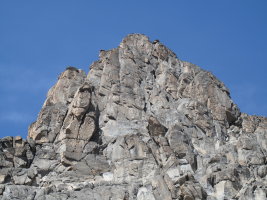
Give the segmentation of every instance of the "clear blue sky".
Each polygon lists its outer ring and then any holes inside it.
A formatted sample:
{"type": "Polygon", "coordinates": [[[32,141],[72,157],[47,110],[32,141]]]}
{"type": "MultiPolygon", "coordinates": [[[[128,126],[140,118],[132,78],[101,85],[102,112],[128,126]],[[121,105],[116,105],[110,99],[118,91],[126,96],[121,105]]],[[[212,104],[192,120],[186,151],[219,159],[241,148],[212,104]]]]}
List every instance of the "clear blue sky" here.
{"type": "Polygon", "coordinates": [[[108,0],[104,1],[84,0],[48,0],[44,1],[16,0],[0,0],[0,7],[0,133],[0,137],[11,135],[18,135],[27,136],[27,126],[36,119],[43,103],[48,90],[56,81],[59,74],[69,65],[75,66],[88,72],[90,64],[97,59],[99,49],[108,49],[117,47],[123,37],[130,33],[143,33],[149,36],[151,40],[158,39],[175,52],[180,59],[192,62],[211,72],[224,82],[231,91],[231,95],[242,111],[247,113],[267,116],[267,0],[223,0],[219,1],[209,0],[141,0],[130,1],[124,0],[108,0]]]}

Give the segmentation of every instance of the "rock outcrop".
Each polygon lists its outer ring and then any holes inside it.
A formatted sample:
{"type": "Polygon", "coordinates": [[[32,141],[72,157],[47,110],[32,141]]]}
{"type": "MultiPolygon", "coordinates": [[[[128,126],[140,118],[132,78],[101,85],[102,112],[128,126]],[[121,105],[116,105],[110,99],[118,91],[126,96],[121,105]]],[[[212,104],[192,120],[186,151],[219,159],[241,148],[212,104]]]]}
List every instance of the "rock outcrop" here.
{"type": "Polygon", "coordinates": [[[179,60],[173,52],[158,41],[150,42],[146,35],[132,34],[124,38],[119,47],[107,51],[101,50],[98,61],[93,63],[87,76],[83,71],[69,66],[60,76],[57,83],[50,89],[37,121],[30,125],[27,140],[17,137],[7,137],[0,139],[0,200],[18,199],[39,200],[73,199],[108,200],[171,200],[175,199],[188,200],[200,199],[215,200],[235,199],[246,200],[263,200],[267,198],[267,118],[247,115],[241,112],[231,99],[229,91],[214,75],[190,63],[179,60]]]}

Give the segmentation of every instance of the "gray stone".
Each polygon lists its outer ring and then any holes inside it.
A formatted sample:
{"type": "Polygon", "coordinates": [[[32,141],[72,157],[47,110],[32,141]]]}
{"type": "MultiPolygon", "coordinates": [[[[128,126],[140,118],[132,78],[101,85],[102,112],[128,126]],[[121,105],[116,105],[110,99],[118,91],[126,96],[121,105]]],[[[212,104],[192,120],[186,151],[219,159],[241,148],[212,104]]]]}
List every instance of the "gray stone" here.
{"type": "Polygon", "coordinates": [[[49,91],[45,102],[38,116],[37,121],[30,125],[27,140],[17,137],[7,137],[0,139],[0,199],[68,200],[81,199],[101,200],[105,199],[128,200],[165,200],[182,199],[186,200],[201,199],[215,200],[232,199],[266,199],[267,186],[267,118],[248,115],[240,112],[236,104],[231,100],[229,90],[213,74],[190,63],[179,60],[173,52],[157,40],[150,42],[147,36],[140,34],[130,34],[124,38],[117,48],[110,50],[101,50],[98,61],[93,63],[87,76],[83,71],[69,66],[59,77],[58,81],[49,91]]]}

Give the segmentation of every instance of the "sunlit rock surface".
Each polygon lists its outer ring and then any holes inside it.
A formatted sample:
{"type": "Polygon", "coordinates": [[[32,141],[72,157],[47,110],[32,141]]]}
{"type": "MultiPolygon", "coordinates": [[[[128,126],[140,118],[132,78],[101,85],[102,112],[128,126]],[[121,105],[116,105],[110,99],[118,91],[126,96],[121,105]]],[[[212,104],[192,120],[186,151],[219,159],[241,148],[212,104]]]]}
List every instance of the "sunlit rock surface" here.
{"type": "Polygon", "coordinates": [[[151,42],[146,35],[132,34],[124,38],[119,47],[107,51],[101,50],[98,61],[93,63],[87,76],[83,71],[69,66],[59,77],[58,81],[49,91],[45,102],[36,121],[30,126],[27,140],[17,137],[7,137],[0,139],[0,200],[18,199],[39,200],[74,199],[85,200],[171,200],[175,199],[188,200],[200,199],[217,200],[233,199],[248,200],[265,200],[267,193],[267,119],[263,117],[251,116],[240,112],[236,104],[231,100],[229,92],[225,85],[210,73],[190,63],[179,60],[173,52],[158,41],[151,42]]]}

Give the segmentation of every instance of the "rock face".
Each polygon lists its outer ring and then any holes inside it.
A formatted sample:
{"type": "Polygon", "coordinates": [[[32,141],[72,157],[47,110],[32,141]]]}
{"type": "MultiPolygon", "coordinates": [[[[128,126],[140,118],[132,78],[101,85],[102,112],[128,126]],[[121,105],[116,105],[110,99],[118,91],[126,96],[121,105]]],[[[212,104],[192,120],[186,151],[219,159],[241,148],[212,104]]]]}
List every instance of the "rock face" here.
{"type": "Polygon", "coordinates": [[[71,199],[110,200],[171,200],[175,199],[188,200],[200,199],[217,200],[233,199],[248,200],[263,200],[267,198],[267,119],[263,117],[251,116],[241,113],[230,97],[228,89],[214,75],[190,63],[179,60],[174,53],[158,41],[150,42],[147,36],[139,34],[131,34],[124,38],[119,47],[106,51],[101,50],[99,60],[93,63],[87,76],[83,71],[72,67],[67,68],[60,76],[57,83],[49,90],[48,95],[36,122],[30,125],[27,141],[17,137],[7,137],[0,139],[0,200],[18,199],[41,200],[71,199]]]}

